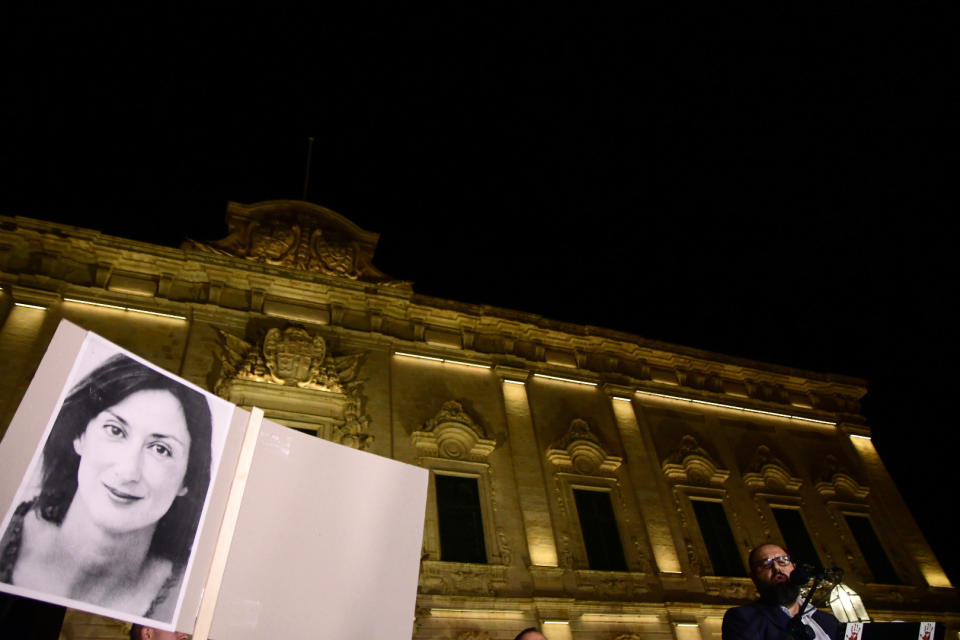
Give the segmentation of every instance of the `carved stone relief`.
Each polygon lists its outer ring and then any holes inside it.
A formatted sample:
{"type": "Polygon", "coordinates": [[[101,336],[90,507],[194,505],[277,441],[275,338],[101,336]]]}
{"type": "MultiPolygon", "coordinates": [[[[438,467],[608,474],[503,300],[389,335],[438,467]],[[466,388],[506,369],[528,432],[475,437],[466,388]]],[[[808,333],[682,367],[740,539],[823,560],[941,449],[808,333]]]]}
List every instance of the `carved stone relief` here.
{"type": "Polygon", "coordinates": [[[747,380],[745,383],[749,397],[754,399],[781,404],[790,404],[789,393],[781,385],[763,381],[755,381],[747,380]]]}
{"type": "Polygon", "coordinates": [[[420,457],[441,457],[450,459],[474,461],[484,461],[496,447],[495,440],[487,439],[483,427],[479,424],[465,411],[462,402],[455,400],[449,400],[444,402],[437,414],[426,422],[421,429],[412,433],[411,437],[420,457]]]}
{"type": "Polygon", "coordinates": [[[829,454],[824,459],[822,471],[819,475],[820,480],[815,486],[816,490],[825,498],[839,497],[861,501],[865,500],[869,494],[869,488],[861,485],[857,481],[838,461],[834,455],[829,454]]]}
{"type": "Polygon", "coordinates": [[[730,474],[729,470],[723,469],[718,466],[708,451],[700,446],[696,438],[691,433],[683,436],[677,449],[664,460],[662,467],[667,478],[674,482],[687,484],[720,486],[726,481],[730,474]]]}
{"type": "Polygon", "coordinates": [[[622,458],[608,454],[597,437],[591,430],[587,421],[576,417],[571,423],[566,433],[559,439],[548,447],[546,454],[547,459],[559,469],[585,474],[593,474],[597,473],[612,474],[618,469],[622,462],[622,458]]]}
{"type": "Polygon", "coordinates": [[[593,599],[615,599],[631,601],[641,600],[650,590],[645,578],[639,574],[606,572],[602,571],[578,570],[576,574],[576,587],[583,597],[593,599]]]}
{"type": "Polygon", "coordinates": [[[751,599],[755,596],[756,588],[749,579],[705,576],[703,580],[705,592],[708,596],[716,597],[733,600],[742,600],[751,599]]]}
{"type": "Polygon", "coordinates": [[[506,567],[495,565],[481,565],[451,562],[430,561],[424,560],[421,565],[419,592],[423,594],[495,596],[506,588],[507,582],[506,567]]]}
{"type": "Polygon", "coordinates": [[[332,210],[305,202],[287,201],[274,201],[248,206],[235,203],[229,203],[227,217],[228,235],[222,239],[208,242],[186,241],[181,248],[234,257],[266,264],[285,267],[355,280],[371,281],[393,286],[410,287],[410,283],[393,281],[373,266],[372,259],[379,235],[364,231],[332,210]]]}
{"type": "Polygon", "coordinates": [[[276,405],[292,403],[282,399],[286,393],[279,388],[294,388],[318,393],[305,395],[301,400],[327,406],[331,415],[327,416],[331,429],[328,436],[332,441],[360,449],[367,449],[372,443],[373,435],[368,432],[370,420],[365,411],[364,380],[357,376],[365,354],[354,354],[335,356],[329,353],[326,341],[322,336],[312,334],[303,327],[292,325],[284,328],[274,327],[267,330],[257,340],[250,342],[218,329],[220,344],[218,368],[213,389],[218,395],[236,401],[241,386],[250,384],[261,389],[255,394],[265,403],[264,410],[271,409],[270,403],[276,398],[276,405]]]}
{"type": "Polygon", "coordinates": [[[798,492],[802,484],[802,479],[795,477],[787,465],[781,459],[774,456],[766,445],[759,445],[749,466],[748,471],[743,474],[743,481],[750,488],[756,490],[768,490],[778,492],[798,492]]]}
{"type": "Polygon", "coordinates": [[[554,524],[557,535],[559,557],[561,562],[561,566],[568,567],[574,566],[573,557],[570,540],[570,513],[565,496],[565,487],[563,482],[558,476],[554,475],[553,481],[554,491],[554,495],[557,502],[559,519],[554,524]]]}

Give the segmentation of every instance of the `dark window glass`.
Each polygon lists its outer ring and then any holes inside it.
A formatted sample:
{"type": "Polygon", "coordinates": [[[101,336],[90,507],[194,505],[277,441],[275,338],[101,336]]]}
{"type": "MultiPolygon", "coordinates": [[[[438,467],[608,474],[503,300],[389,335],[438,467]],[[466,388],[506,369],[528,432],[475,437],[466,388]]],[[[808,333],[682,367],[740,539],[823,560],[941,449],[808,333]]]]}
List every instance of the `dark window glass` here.
{"type": "Polygon", "coordinates": [[[441,475],[435,475],[441,552],[441,560],[458,562],[483,563],[487,561],[477,479],[473,478],[441,475]]]}
{"type": "Polygon", "coordinates": [[[574,490],[574,494],[584,542],[587,552],[589,568],[594,570],[627,571],[626,563],[609,493],[600,491],[574,490]]]}
{"type": "Polygon", "coordinates": [[[866,516],[846,515],[845,519],[862,553],[875,582],[881,584],[902,584],[879,540],[870,519],[866,516]]]}
{"type": "Polygon", "coordinates": [[[784,508],[773,508],[772,510],[778,527],[783,537],[787,549],[796,563],[803,563],[812,565],[819,570],[823,568],[816,550],[799,510],[784,508]]]}
{"type": "Polygon", "coordinates": [[[746,572],[725,513],[722,504],[717,502],[698,500],[691,500],[692,506],[714,570],[714,574],[720,576],[747,576],[746,572]]]}

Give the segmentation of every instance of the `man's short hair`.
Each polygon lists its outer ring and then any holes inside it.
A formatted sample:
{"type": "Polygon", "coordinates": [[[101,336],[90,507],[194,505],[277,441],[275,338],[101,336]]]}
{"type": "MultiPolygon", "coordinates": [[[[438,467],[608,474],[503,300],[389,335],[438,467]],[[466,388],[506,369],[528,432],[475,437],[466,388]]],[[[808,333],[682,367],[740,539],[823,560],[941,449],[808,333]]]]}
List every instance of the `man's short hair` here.
{"type": "Polygon", "coordinates": [[[142,631],[143,627],[138,624],[133,624],[130,631],[130,640],[142,640],[142,631]]]}
{"type": "Polygon", "coordinates": [[[524,635],[530,632],[540,632],[536,627],[529,627],[519,632],[518,636],[515,636],[514,640],[521,640],[524,635]]]}

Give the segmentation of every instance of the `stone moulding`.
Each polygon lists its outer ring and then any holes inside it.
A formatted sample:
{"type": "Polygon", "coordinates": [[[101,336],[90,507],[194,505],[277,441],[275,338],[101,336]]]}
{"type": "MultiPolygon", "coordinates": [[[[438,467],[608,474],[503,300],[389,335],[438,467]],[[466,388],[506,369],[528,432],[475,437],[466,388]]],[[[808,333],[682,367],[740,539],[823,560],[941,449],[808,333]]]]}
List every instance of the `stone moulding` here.
{"type": "Polygon", "coordinates": [[[505,589],[508,583],[507,566],[485,565],[429,560],[422,560],[421,565],[419,594],[496,596],[505,589]]]}
{"type": "Polygon", "coordinates": [[[819,494],[826,498],[842,497],[844,496],[854,498],[858,500],[865,500],[869,494],[869,487],[862,486],[853,478],[847,474],[842,472],[836,472],[829,481],[822,481],[816,484],[815,487],[819,494]]]}
{"type": "Polygon", "coordinates": [[[819,475],[820,481],[814,486],[818,493],[825,498],[850,498],[861,501],[865,500],[869,494],[869,488],[860,484],[847,470],[833,454],[828,454],[823,460],[823,469],[819,475]]]}
{"type": "Polygon", "coordinates": [[[462,333],[461,348],[540,363],[534,344],[546,352],[563,352],[565,363],[632,387],[647,383],[659,389],[674,388],[682,380],[688,389],[709,393],[711,400],[754,398],[758,407],[782,412],[785,392],[790,405],[813,410],[823,420],[841,419],[858,422],[858,400],[867,392],[863,380],[800,371],[688,349],[681,349],[621,332],[559,322],[515,311],[414,295],[408,283],[395,282],[371,265],[379,235],[365,231],[338,213],[311,203],[292,201],[269,201],[228,205],[228,237],[206,243],[190,242],[182,249],[172,249],[29,218],[0,216],[0,268],[6,284],[16,288],[15,298],[28,295],[27,289],[48,289],[97,302],[124,305],[127,300],[163,299],[180,306],[169,311],[187,316],[197,312],[199,305],[271,315],[297,322],[336,324],[337,315],[355,319],[350,328],[376,332],[391,339],[410,340],[408,323],[416,316],[420,341],[437,335],[444,346],[462,333]],[[340,312],[324,303],[298,305],[293,302],[329,300],[336,289],[342,306],[340,312]],[[361,314],[370,316],[363,322],[355,321],[361,314]],[[282,309],[270,314],[266,306],[282,309]]]}
{"type": "Polygon", "coordinates": [[[688,434],[683,437],[677,450],[664,460],[662,467],[664,473],[667,478],[677,484],[685,484],[722,486],[730,475],[730,471],[719,467],[708,452],[701,447],[693,435],[688,434]]]}
{"type": "Polygon", "coordinates": [[[546,458],[559,469],[584,474],[602,473],[607,474],[614,474],[622,463],[622,458],[608,454],[597,437],[591,430],[587,421],[581,418],[575,418],[571,423],[566,433],[546,450],[546,458]]]}
{"type": "Polygon", "coordinates": [[[413,443],[421,457],[439,457],[459,460],[484,461],[496,447],[496,441],[485,438],[484,430],[464,409],[461,402],[454,400],[444,402],[439,412],[425,423],[422,429],[411,433],[413,443]]]}
{"type": "Polygon", "coordinates": [[[766,490],[797,492],[802,485],[802,479],[795,477],[785,463],[780,459],[772,455],[770,449],[764,445],[759,445],[755,454],[749,471],[743,474],[743,481],[750,488],[756,490],[766,490]]]}

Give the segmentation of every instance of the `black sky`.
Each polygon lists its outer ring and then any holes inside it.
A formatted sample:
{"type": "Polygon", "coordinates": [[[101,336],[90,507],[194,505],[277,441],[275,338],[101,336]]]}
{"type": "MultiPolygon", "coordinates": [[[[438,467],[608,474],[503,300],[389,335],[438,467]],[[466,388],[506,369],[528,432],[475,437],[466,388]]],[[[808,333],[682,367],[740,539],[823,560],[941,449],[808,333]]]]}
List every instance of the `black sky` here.
{"type": "Polygon", "coordinates": [[[625,330],[642,336],[795,367],[864,377],[871,383],[864,407],[881,454],[954,582],[960,582],[960,563],[944,513],[957,448],[954,397],[956,264],[955,241],[956,58],[948,14],[934,5],[915,4],[906,14],[873,6],[682,9],[653,4],[624,11],[515,6],[403,10],[353,6],[353,16],[320,8],[268,7],[258,14],[170,3],[154,7],[44,9],[7,6],[0,21],[4,71],[0,152],[0,212],[63,222],[175,247],[185,238],[222,238],[225,203],[301,197],[307,136],[316,137],[308,198],[382,234],[376,265],[396,278],[412,280],[419,293],[528,311],[557,319],[625,330]]]}

